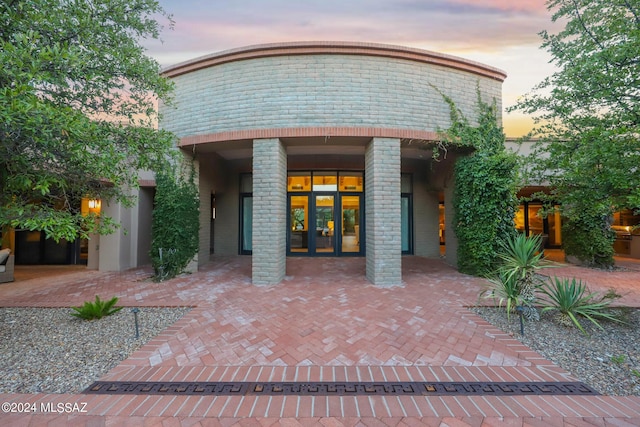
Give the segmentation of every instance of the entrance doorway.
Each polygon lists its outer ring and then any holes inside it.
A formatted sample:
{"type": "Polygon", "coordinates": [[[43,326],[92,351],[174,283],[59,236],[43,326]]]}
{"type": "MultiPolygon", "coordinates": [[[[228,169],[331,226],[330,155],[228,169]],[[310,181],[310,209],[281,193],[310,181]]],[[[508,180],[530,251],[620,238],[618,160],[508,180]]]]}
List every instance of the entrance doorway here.
{"type": "Polygon", "coordinates": [[[331,193],[321,192],[323,193],[289,194],[288,201],[288,254],[293,255],[361,255],[362,194],[349,194],[331,193]]]}
{"type": "Polygon", "coordinates": [[[312,256],[355,256],[363,254],[362,236],[364,219],[363,212],[362,173],[337,174],[324,172],[316,173],[304,172],[289,174],[287,234],[287,255],[312,256]]]}

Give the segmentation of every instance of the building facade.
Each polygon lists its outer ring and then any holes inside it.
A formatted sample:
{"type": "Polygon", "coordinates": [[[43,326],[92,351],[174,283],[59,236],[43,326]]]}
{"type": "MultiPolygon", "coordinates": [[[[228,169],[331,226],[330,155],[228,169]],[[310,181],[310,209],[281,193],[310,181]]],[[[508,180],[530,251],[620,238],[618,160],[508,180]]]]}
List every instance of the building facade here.
{"type": "MultiPolygon", "coordinates": [[[[445,258],[451,265],[457,265],[457,242],[451,227],[454,161],[467,153],[451,149],[434,159],[433,152],[439,141],[438,132],[450,127],[450,108],[442,95],[448,96],[469,120],[475,118],[478,92],[485,102],[495,101],[501,112],[501,91],[505,73],[492,67],[448,55],[404,47],[366,43],[302,42],[251,46],[213,54],[167,68],[163,73],[175,83],[175,100],[169,105],[161,105],[161,127],[178,135],[178,147],[195,162],[200,193],[200,245],[197,261],[201,265],[209,261],[211,254],[252,256],[252,281],[259,285],[277,284],[286,276],[286,264],[298,257],[327,256],[366,256],[366,275],[372,283],[382,286],[400,284],[402,254],[445,258]]],[[[119,271],[150,263],[151,223],[155,186],[153,174],[141,172],[139,189],[132,190],[139,202],[132,208],[100,201],[82,200],[82,210],[104,213],[123,225],[116,233],[81,241],[56,243],[45,238],[42,232],[11,231],[2,244],[16,253],[16,264],[82,264],[105,271],[119,271]]],[[[547,248],[562,248],[561,213],[541,217],[542,202],[529,197],[539,191],[550,191],[543,184],[522,189],[518,195],[528,197],[515,217],[515,228],[527,234],[542,234],[547,248]]],[[[640,223],[640,217],[627,211],[616,213],[613,225],[618,237],[613,247],[618,255],[640,258],[640,235],[632,235],[633,226],[640,223]]],[[[507,140],[507,146],[522,155],[529,154],[533,141],[522,144],[507,140]]]]}
{"type": "MultiPolygon", "coordinates": [[[[495,100],[500,108],[503,72],[491,67],[447,55],[409,48],[376,44],[327,42],[260,45],[226,51],[170,67],[163,72],[176,83],[175,100],[171,105],[161,106],[161,127],[178,135],[180,148],[197,163],[201,203],[199,263],[207,263],[210,254],[252,254],[252,281],[259,285],[277,284],[285,277],[287,261],[299,256],[366,256],[366,275],[372,283],[382,286],[401,284],[401,254],[440,257],[443,228],[441,218],[450,219],[454,159],[465,153],[450,151],[435,160],[432,151],[438,140],[438,132],[450,126],[450,109],[442,95],[449,96],[470,119],[476,115],[477,90],[485,101],[495,100]]],[[[456,264],[455,235],[447,235],[446,260],[456,264]]]]}

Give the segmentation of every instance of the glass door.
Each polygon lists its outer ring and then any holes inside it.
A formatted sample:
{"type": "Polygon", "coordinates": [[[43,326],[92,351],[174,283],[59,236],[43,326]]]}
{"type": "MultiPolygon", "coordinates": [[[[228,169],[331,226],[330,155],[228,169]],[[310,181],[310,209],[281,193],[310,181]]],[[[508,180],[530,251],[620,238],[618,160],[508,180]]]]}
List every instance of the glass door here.
{"type": "Polygon", "coordinates": [[[309,211],[309,195],[290,195],[289,198],[290,215],[289,220],[289,249],[291,253],[309,253],[309,211]]]}
{"type": "Polygon", "coordinates": [[[340,203],[342,215],[341,234],[341,252],[345,254],[355,254],[360,253],[361,241],[361,200],[362,195],[341,195],[341,203],[340,203]]]}
{"type": "Polygon", "coordinates": [[[410,194],[401,194],[401,246],[403,254],[412,254],[412,227],[411,220],[412,202],[410,194]]]}
{"type": "Polygon", "coordinates": [[[315,230],[314,241],[315,253],[320,254],[335,254],[335,235],[336,223],[334,214],[335,210],[335,195],[323,194],[316,194],[314,197],[314,206],[315,230]]]}
{"type": "Polygon", "coordinates": [[[287,190],[288,196],[287,255],[330,256],[342,255],[351,256],[363,255],[364,251],[364,211],[363,172],[309,171],[293,171],[288,173],[287,190]]]}

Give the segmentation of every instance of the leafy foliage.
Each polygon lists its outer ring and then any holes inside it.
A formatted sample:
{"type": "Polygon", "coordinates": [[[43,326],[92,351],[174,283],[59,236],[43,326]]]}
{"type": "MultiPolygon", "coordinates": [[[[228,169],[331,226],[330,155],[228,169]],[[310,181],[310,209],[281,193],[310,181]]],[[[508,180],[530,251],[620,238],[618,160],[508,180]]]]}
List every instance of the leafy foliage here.
{"type": "Polygon", "coordinates": [[[574,255],[586,264],[598,266],[609,266],[613,264],[609,218],[614,211],[624,208],[640,209],[640,93],[640,8],[638,3],[625,0],[551,0],[546,4],[553,13],[553,21],[566,22],[565,28],[556,34],[541,32],[542,47],[550,53],[559,70],[540,83],[512,109],[535,115],[537,124],[534,134],[541,138],[530,159],[531,180],[538,183],[548,181],[553,191],[549,198],[561,203],[563,216],[568,220],[562,236],[568,237],[565,248],[567,255],[574,255]]]}
{"type": "Polygon", "coordinates": [[[553,310],[557,310],[563,316],[568,317],[573,324],[586,334],[585,330],[579,321],[579,317],[587,319],[599,328],[603,329],[597,319],[605,319],[613,321],[619,321],[615,315],[606,311],[610,305],[619,295],[608,293],[599,297],[596,293],[590,293],[584,284],[574,278],[570,280],[565,278],[559,278],[555,277],[540,288],[542,296],[541,300],[542,312],[553,310]]]}
{"type": "Polygon", "coordinates": [[[517,206],[516,193],[516,156],[504,149],[505,135],[498,123],[496,105],[483,102],[478,91],[477,108],[478,112],[477,125],[473,125],[455,105],[451,99],[443,95],[449,105],[452,125],[444,136],[449,142],[464,146],[470,146],[476,150],[471,154],[458,159],[455,165],[455,186],[453,200],[455,210],[454,231],[458,239],[458,267],[461,272],[477,275],[486,275],[495,268],[500,241],[505,239],[514,233],[514,218],[517,206]]]}
{"type": "Polygon", "coordinates": [[[603,206],[599,212],[597,207],[582,205],[581,212],[575,212],[563,222],[562,227],[565,253],[576,257],[585,265],[602,268],[607,268],[613,265],[614,261],[613,257],[614,253],[613,245],[615,238],[615,233],[610,227],[609,218],[610,210],[603,206]]]}
{"type": "Polygon", "coordinates": [[[174,144],[171,134],[156,130],[156,102],[160,99],[168,100],[173,85],[159,74],[160,65],[146,55],[139,41],[144,38],[158,38],[161,28],[155,19],[167,15],[156,0],[32,0],[28,1],[8,0],[0,3],[0,163],[0,228],[11,227],[45,231],[48,238],[73,240],[94,232],[105,233],[113,231],[115,224],[108,218],[82,217],[80,210],[80,198],[85,197],[116,201],[130,207],[134,201],[129,190],[137,186],[136,169],[162,169],[174,144]]]}
{"type": "Polygon", "coordinates": [[[102,301],[97,294],[94,302],[86,301],[84,305],[79,307],[71,307],[74,311],[70,315],[87,320],[100,319],[103,317],[111,315],[121,310],[124,307],[114,307],[118,300],[115,296],[111,299],[107,301],[102,301]]]}
{"type": "Polygon", "coordinates": [[[190,176],[177,176],[169,171],[160,172],[156,176],[156,184],[155,207],[153,211],[151,257],[156,279],[160,281],[174,277],[182,272],[198,251],[199,239],[199,200],[198,189],[194,181],[195,174],[192,166],[190,176]]]}

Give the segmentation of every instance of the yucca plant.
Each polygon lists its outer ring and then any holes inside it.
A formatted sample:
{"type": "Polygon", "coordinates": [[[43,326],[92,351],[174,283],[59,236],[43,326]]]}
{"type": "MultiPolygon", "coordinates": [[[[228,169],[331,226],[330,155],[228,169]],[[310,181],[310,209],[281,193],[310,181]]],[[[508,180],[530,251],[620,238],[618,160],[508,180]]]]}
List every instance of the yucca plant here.
{"type": "Polygon", "coordinates": [[[94,302],[85,302],[83,306],[71,308],[75,311],[70,315],[87,320],[100,319],[106,316],[111,315],[121,310],[124,307],[114,307],[118,300],[115,296],[111,299],[107,301],[102,301],[97,294],[94,302]]]}
{"type": "Polygon", "coordinates": [[[521,298],[531,303],[535,297],[534,290],[543,282],[537,278],[537,270],[555,266],[545,258],[542,249],[543,240],[541,235],[532,235],[528,237],[521,233],[519,233],[509,239],[500,243],[500,249],[498,256],[501,261],[501,265],[498,269],[500,274],[516,281],[521,298]]]}
{"type": "Polygon", "coordinates": [[[528,303],[522,299],[517,278],[513,275],[509,275],[504,272],[499,271],[497,276],[487,279],[489,283],[480,293],[479,298],[488,299],[492,299],[497,302],[499,307],[505,307],[508,319],[510,318],[510,314],[515,311],[517,306],[521,306],[528,303]]]}
{"type": "Polygon", "coordinates": [[[501,264],[496,270],[494,276],[488,278],[489,284],[480,294],[480,298],[492,298],[498,301],[499,307],[505,306],[508,319],[512,312],[516,312],[516,307],[528,307],[526,318],[531,319],[538,319],[538,313],[533,305],[535,301],[535,288],[541,284],[541,280],[537,278],[536,273],[539,269],[552,266],[545,258],[541,250],[542,242],[542,237],[538,235],[528,237],[523,234],[517,234],[504,241],[500,242],[498,256],[501,264]]]}
{"type": "Polygon", "coordinates": [[[614,293],[609,293],[600,296],[596,293],[591,293],[587,288],[585,284],[580,280],[554,277],[554,279],[549,281],[539,288],[540,293],[544,296],[539,300],[542,307],[542,313],[553,310],[557,310],[559,314],[558,320],[564,324],[573,324],[577,327],[585,334],[587,333],[579,321],[578,317],[582,317],[587,319],[600,329],[604,329],[598,321],[604,319],[621,322],[615,315],[607,311],[610,304],[620,296],[614,293]]]}

